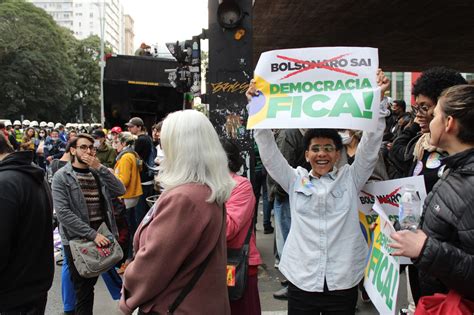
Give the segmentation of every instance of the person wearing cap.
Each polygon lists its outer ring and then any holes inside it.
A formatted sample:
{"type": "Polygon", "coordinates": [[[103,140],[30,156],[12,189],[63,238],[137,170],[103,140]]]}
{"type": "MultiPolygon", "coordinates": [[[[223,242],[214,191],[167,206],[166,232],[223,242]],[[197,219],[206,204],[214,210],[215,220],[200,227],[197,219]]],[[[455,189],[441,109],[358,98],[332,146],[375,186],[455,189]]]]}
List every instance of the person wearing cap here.
{"type": "Polygon", "coordinates": [[[115,141],[119,140],[118,139],[119,134],[122,133],[122,128],[118,126],[115,126],[109,131],[107,139],[107,142],[112,148],[117,149],[115,145],[115,141]]]}
{"type": "Polygon", "coordinates": [[[93,131],[92,135],[94,138],[94,145],[96,148],[96,156],[103,165],[109,168],[114,168],[115,161],[117,154],[116,150],[109,146],[106,142],[106,136],[103,130],[97,129],[93,131]]]}
{"type": "MultiPolygon", "coordinates": [[[[155,160],[155,150],[152,139],[147,133],[142,119],[138,117],[134,117],[126,124],[128,129],[132,134],[137,136],[134,148],[142,160],[144,165],[140,173],[140,175],[143,193],[140,197],[138,204],[137,204],[135,213],[137,224],[138,226],[149,209],[149,207],[146,201],[146,198],[154,194],[154,174],[150,170],[149,166],[151,161],[155,160]]],[[[153,166],[154,162],[152,162],[150,166],[153,166]]]]}
{"type": "Polygon", "coordinates": [[[39,125],[40,128],[46,128],[47,127],[47,123],[45,121],[41,121],[39,125]]]}
{"type": "Polygon", "coordinates": [[[20,144],[22,141],[23,136],[23,132],[21,128],[21,123],[19,120],[15,120],[13,124],[14,130],[14,135],[17,143],[20,144]]]}

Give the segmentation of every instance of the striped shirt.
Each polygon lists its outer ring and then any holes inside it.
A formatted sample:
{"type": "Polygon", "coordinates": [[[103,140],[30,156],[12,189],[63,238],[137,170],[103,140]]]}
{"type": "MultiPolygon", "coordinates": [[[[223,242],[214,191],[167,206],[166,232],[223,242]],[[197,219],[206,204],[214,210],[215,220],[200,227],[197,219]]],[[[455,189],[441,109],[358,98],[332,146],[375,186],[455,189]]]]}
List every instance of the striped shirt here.
{"type": "Polygon", "coordinates": [[[90,223],[94,222],[103,221],[103,216],[101,208],[100,195],[98,183],[92,173],[88,169],[82,170],[75,168],[74,169],[75,174],[78,180],[88,208],[89,218],[90,223]]]}

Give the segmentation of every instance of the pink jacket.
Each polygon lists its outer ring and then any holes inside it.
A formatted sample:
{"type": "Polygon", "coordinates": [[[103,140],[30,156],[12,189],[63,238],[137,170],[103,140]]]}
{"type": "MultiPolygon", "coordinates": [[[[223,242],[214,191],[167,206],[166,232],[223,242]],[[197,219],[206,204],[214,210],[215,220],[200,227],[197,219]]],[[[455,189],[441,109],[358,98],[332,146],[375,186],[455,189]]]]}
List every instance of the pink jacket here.
{"type": "MultiPolygon", "coordinates": [[[[226,235],[227,237],[227,248],[241,248],[244,242],[251,224],[253,223],[254,211],[256,201],[250,181],[247,178],[231,173],[231,175],[236,183],[230,197],[226,203],[227,215],[226,223],[227,227],[226,235]]],[[[257,266],[261,264],[262,260],[259,252],[256,246],[256,240],[254,231],[253,230],[250,241],[249,260],[249,266],[257,266]]]]}
{"type": "Polygon", "coordinates": [[[182,289],[194,275],[197,268],[206,258],[212,250],[212,255],[206,268],[194,287],[176,310],[174,314],[210,314],[229,315],[230,311],[226,281],[226,261],[225,226],[223,220],[223,209],[215,203],[209,204],[206,200],[210,194],[210,190],[207,186],[198,184],[185,184],[164,192],[156,202],[154,212],[147,214],[140,225],[135,235],[134,241],[135,257],[133,262],[126,268],[123,281],[123,293],[119,308],[126,314],[130,314],[138,307],[145,312],[155,312],[161,314],[166,314],[168,306],[172,304],[182,289]]]}

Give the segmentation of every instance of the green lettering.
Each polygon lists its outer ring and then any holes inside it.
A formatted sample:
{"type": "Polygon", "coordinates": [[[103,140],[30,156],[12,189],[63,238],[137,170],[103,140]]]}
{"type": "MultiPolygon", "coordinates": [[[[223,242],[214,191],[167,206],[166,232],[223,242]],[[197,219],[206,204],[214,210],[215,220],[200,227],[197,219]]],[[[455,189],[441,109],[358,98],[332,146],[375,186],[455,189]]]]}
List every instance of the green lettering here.
{"type": "Polygon", "coordinates": [[[338,80],[337,82],[336,80],[335,90],[345,90],[345,87],[342,80],[338,80]]]}
{"type": "Polygon", "coordinates": [[[334,106],[329,115],[329,117],[337,117],[341,115],[346,113],[351,115],[352,117],[357,118],[361,118],[362,114],[356,101],[351,93],[342,93],[337,100],[334,106]]]}
{"type": "Polygon", "coordinates": [[[303,108],[303,112],[307,115],[311,117],[323,117],[327,115],[330,111],[329,109],[323,108],[316,110],[312,107],[315,102],[320,102],[324,103],[330,100],[328,96],[320,94],[316,94],[318,95],[313,95],[309,97],[304,101],[303,108]]]}
{"type": "Polygon", "coordinates": [[[293,118],[297,117],[301,117],[302,98],[302,96],[297,96],[293,97],[293,102],[291,112],[291,117],[293,118]]]}
{"type": "Polygon", "coordinates": [[[290,83],[290,93],[296,93],[294,92],[301,93],[301,82],[296,82],[298,83],[290,83]]]}
{"type": "Polygon", "coordinates": [[[334,89],[334,82],[332,81],[324,81],[324,91],[333,91],[334,89]]]}
{"type": "Polygon", "coordinates": [[[277,112],[280,111],[287,111],[291,110],[292,98],[293,97],[272,97],[271,99],[270,97],[268,109],[267,118],[276,118],[277,112]]]}
{"type": "Polygon", "coordinates": [[[302,89],[304,92],[308,92],[307,93],[312,91],[312,83],[308,82],[304,82],[302,85],[302,89]]]}
{"type": "Polygon", "coordinates": [[[351,90],[355,89],[355,80],[353,79],[348,79],[345,84],[345,88],[349,90],[351,90]]]}
{"type": "Polygon", "coordinates": [[[322,92],[323,90],[323,82],[321,81],[316,81],[314,84],[314,90],[318,92],[322,92]]]}
{"type": "Polygon", "coordinates": [[[279,85],[277,84],[270,84],[270,94],[278,94],[280,90],[279,85]]]}
{"type": "Polygon", "coordinates": [[[372,87],[369,80],[367,78],[363,79],[363,80],[361,84],[360,89],[369,88],[371,88],[372,87]]]}
{"type": "Polygon", "coordinates": [[[375,284],[375,282],[377,266],[379,262],[381,254],[381,251],[377,248],[374,246],[372,246],[372,254],[370,255],[370,259],[368,268],[367,273],[367,278],[369,278],[372,270],[374,273],[374,274],[372,282],[375,284]]]}
{"type": "Polygon", "coordinates": [[[393,303],[391,296],[392,283],[393,271],[394,267],[391,263],[390,266],[384,282],[383,289],[381,292],[381,297],[384,298],[385,296],[385,302],[390,309],[392,309],[393,303]]]}
{"type": "Polygon", "coordinates": [[[377,281],[376,282],[376,287],[378,292],[382,292],[384,285],[382,277],[382,272],[383,274],[384,269],[386,269],[388,265],[388,260],[387,256],[384,255],[383,255],[382,262],[378,264],[378,266],[376,274],[377,281]]]}
{"type": "Polygon", "coordinates": [[[290,92],[289,85],[288,83],[283,83],[280,85],[281,93],[284,94],[288,94],[290,92]]]}

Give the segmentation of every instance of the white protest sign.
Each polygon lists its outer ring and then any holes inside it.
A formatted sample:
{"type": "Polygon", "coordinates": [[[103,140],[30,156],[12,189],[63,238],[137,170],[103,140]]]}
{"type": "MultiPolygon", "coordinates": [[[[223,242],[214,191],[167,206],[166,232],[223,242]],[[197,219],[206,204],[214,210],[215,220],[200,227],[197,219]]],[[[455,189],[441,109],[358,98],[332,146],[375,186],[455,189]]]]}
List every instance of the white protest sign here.
{"type": "Polygon", "coordinates": [[[377,200],[373,207],[378,216],[377,221],[377,225],[374,231],[374,241],[371,247],[364,277],[364,286],[372,302],[380,314],[385,315],[392,315],[397,314],[396,305],[399,283],[399,264],[398,257],[389,255],[394,250],[387,246],[391,243],[390,234],[395,232],[392,224],[378,202],[377,200]]]}
{"type": "Polygon", "coordinates": [[[248,129],[285,128],[332,128],[366,130],[375,130],[379,115],[380,91],[376,82],[376,72],[378,68],[378,50],[374,48],[352,47],[323,47],[319,48],[309,48],[278,50],[266,52],[261,55],[255,70],[256,87],[261,92],[259,96],[253,98],[249,105],[248,129]]]}
{"type": "MultiPolygon", "coordinates": [[[[359,214],[359,218],[364,236],[369,245],[371,244],[372,240],[369,226],[376,221],[378,214],[372,209],[376,198],[392,223],[398,220],[399,216],[399,202],[401,198],[402,188],[407,185],[413,185],[416,189],[421,200],[421,204],[422,206],[427,195],[423,176],[416,176],[384,181],[374,182],[366,184],[359,194],[358,206],[359,214]]],[[[412,264],[411,260],[402,256],[400,262],[402,264],[412,264]]]]}

